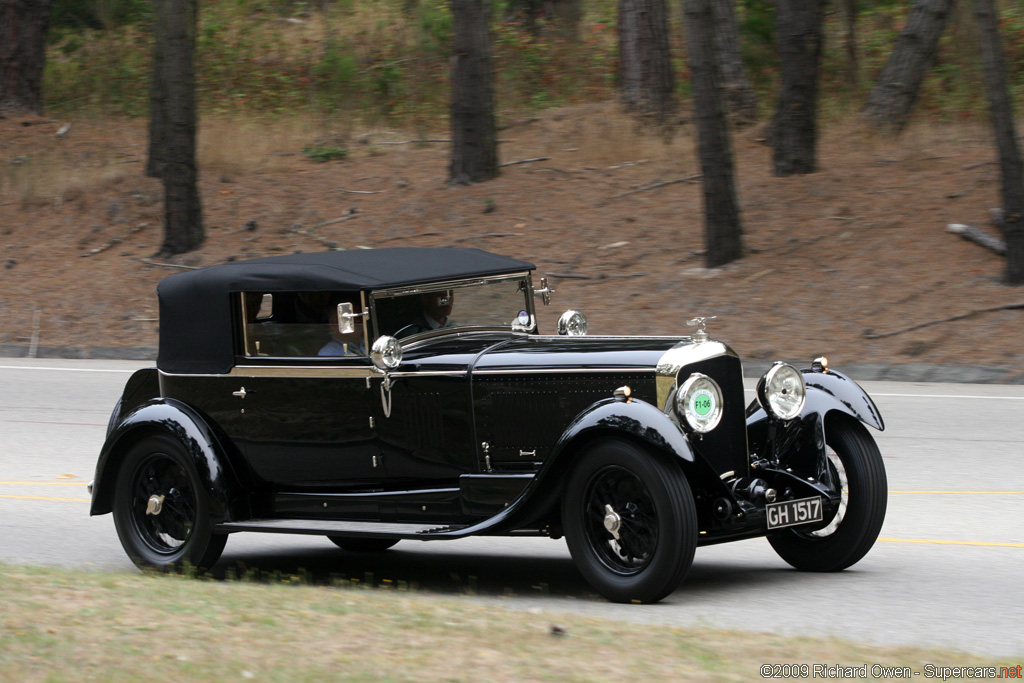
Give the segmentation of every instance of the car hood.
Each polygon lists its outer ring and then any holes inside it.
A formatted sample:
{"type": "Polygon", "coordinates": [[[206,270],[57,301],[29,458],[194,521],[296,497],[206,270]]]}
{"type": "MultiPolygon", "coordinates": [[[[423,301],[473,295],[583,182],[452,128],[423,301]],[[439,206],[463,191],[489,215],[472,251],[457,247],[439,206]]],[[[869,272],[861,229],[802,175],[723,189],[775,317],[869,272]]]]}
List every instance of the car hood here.
{"type": "Polygon", "coordinates": [[[473,372],[514,371],[519,370],[620,369],[653,371],[666,352],[680,342],[681,338],[651,337],[590,337],[522,336],[489,348],[475,361],[473,372]]]}

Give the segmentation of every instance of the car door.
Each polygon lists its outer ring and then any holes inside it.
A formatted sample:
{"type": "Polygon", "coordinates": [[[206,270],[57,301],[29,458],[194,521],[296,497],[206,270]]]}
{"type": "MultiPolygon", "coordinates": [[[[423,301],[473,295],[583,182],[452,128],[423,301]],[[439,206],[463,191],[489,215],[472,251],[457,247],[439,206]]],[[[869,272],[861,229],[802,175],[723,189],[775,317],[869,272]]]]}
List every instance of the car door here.
{"type": "Polygon", "coordinates": [[[286,315],[291,309],[294,297],[275,295],[272,315],[264,320],[256,316],[245,332],[243,356],[231,373],[239,382],[233,394],[244,409],[241,425],[244,451],[253,475],[264,487],[279,491],[307,491],[340,492],[378,488],[384,475],[370,402],[370,377],[374,375],[370,362],[359,344],[346,344],[338,355],[317,355],[334,353],[330,326],[325,315],[323,321],[286,315]]]}

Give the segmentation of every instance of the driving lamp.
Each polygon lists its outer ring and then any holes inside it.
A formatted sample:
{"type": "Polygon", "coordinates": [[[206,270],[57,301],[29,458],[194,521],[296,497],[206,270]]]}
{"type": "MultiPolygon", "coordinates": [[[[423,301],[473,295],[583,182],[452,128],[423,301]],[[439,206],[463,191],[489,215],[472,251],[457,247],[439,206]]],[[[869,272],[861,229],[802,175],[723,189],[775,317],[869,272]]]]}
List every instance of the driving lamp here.
{"type": "Polygon", "coordinates": [[[757,390],[758,401],[763,408],[772,415],[782,420],[788,420],[792,419],[800,414],[804,406],[806,395],[806,387],[802,373],[793,366],[786,363],[778,362],[758,381],[757,390]]]}
{"type": "Polygon", "coordinates": [[[385,335],[378,338],[373,344],[371,348],[371,359],[375,366],[382,370],[392,369],[396,367],[400,364],[402,357],[402,350],[401,343],[393,337],[385,335]]]}
{"type": "Polygon", "coordinates": [[[571,309],[562,314],[557,323],[557,331],[559,335],[568,336],[585,336],[588,330],[588,326],[586,318],[583,313],[577,310],[571,309]]]}

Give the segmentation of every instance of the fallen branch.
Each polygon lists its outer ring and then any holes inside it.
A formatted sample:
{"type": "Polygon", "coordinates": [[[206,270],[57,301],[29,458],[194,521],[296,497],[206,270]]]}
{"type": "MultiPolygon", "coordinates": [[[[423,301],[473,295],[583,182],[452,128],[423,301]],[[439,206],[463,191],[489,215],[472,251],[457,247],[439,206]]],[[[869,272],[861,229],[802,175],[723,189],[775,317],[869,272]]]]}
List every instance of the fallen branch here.
{"type": "Polygon", "coordinates": [[[983,162],[971,164],[962,167],[962,170],[970,170],[988,165],[991,165],[997,163],[994,161],[985,161],[983,162]]]}
{"type": "Polygon", "coordinates": [[[595,280],[614,279],[625,279],[641,277],[645,277],[648,273],[644,272],[637,272],[625,274],[602,274],[592,275],[565,273],[557,273],[549,272],[545,274],[549,277],[565,279],[595,280]]]}
{"type": "Polygon", "coordinates": [[[638,193],[652,190],[669,185],[684,182],[691,182],[703,178],[703,174],[698,174],[690,176],[654,183],[632,190],[614,195],[609,199],[616,199],[638,193]]]}
{"type": "Polygon", "coordinates": [[[508,166],[522,164],[544,161],[551,159],[549,157],[540,157],[536,158],[532,158],[513,161],[506,162],[499,164],[499,167],[503,167],[508,166]]]}
{"type": "Polygon", "coordinates": [[[384,192],[384,190],[378,191],[370,191],[350,190],[346,190],[344,189],[340,191],[344,193],[357,194],[375,194],[384,192]]]}
{"type": "Polygon", "coordinates": [[[371,143],[377,145],[399,145],[419,143],[450,143],[452,139],[428,138],[424,138],[422,139],[416,139],[400,141],[383,141],[371,143]]]}
{"type": "Polygon", "coordinates": [[[176,268],[197,270],[202,268],[199,266],[192,266],[160,262],[154,261],[150,259],[145,258],[141,258],[140,261],[152,265],[171,268],[176,268]]]}
{"type": "Polygon", "coordinates": [[[89,257],[103,252],[118,244],[120,244],[122,240],[119,238],[114,238],[105,244],[80,255],[82,257],[89,257]]]}
{"type": "Polygon", "coordinates": [[[1001,256],[1005,256],[1006,252],[1006,246],[1005,241],[986,232],[974,226],[959,224],[950,224],[946,226],[946,231],[959,235],[964,239],[973,242],[990,250],[1001,256]]]}
{"type": "Polygon", "coordinates": [[[1024,302],[1018,302],[1016,303],[984,308],[971,311],[944,318],[923,322],[888,332],[880,333],[874,333],[869,330],[865,330],[864,335],[866,339],[876,339],[888,337],[919,329],[933,325],[946,322],[950,322],[972,317],[983,313],[1007,310],[1024,309],[1024,302]]]}
{"type": "MultiPolygon", "coordinates": [[[[326,221],[313,226],[309,229],[313,230],[342,222],[362,215],[361,213],[355,212],[346,215],[342,217],[326,221]]],[[[309,234],[305,231],[301,229],[294,231],[300,234],[309,234]]]]}

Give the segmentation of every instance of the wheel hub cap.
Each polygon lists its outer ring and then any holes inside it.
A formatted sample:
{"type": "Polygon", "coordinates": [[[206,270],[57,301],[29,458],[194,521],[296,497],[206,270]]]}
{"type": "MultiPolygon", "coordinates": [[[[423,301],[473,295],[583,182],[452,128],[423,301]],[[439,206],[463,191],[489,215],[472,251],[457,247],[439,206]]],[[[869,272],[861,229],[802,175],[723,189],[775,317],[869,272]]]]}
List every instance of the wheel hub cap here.
{"type": "Polygon", "coordinates": [[[152,495],[148,500],[146,511],[146,514],[155,516],[161,514],[163,507],[163,503],[165,499],[165,495],[152,495]]]}
{"type": "Polygon", "coordinates": [[[606,515],[603,522],[604,526],[616,541],[620,539],[619,532],[622,521],[620,516],[614,510],[610,504],[606,504],[605,507],[606,515]]]}

